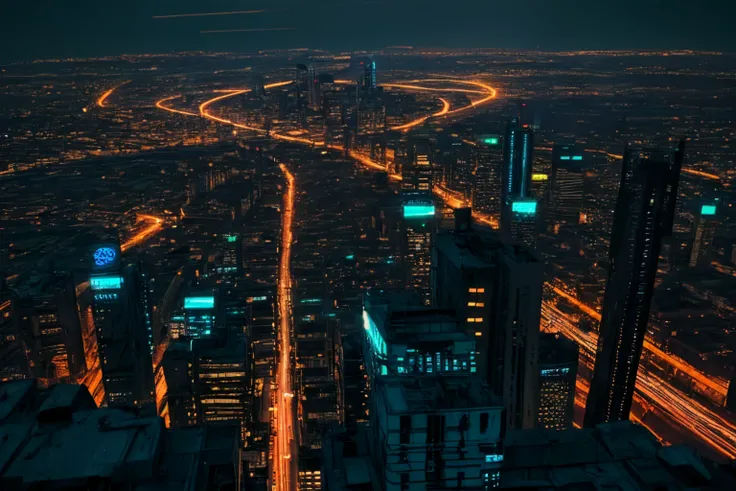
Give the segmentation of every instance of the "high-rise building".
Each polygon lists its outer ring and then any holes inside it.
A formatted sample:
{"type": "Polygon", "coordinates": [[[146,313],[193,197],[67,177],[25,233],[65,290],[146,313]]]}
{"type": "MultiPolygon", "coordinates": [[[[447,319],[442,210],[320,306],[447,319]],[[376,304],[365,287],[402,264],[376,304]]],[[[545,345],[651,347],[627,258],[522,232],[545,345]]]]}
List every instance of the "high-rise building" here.
{"type": "Polygon", "coordinates": [[[382,482],[378,488],[390,491],[440,489],[469,489],[478,490],[497,487],[502,460],[503,407],[499,399],[493,396],[479,376],[467,375],[382,376],[377,378],[373,390],[370,428],[374,431],[371,439],[373,464],[382,482]]]}
{"type": "Polygon", "coordinates": [[[685,142],[681,142],[675,152],[645,151],[629,148],[624,152],[619,191],[615,211],[609,255],[610,264],[604,300],[594,372],[586,407],[585,426],[590,427],[606,422],[628,419],[635,387],[638,368],[647,327],[662,238],[671,235],[685,142]]]}
{"type": "Polygon", "coordinates": [[[505,242],[492,230],[459,222],[455,230],[438,234],[434,254],[434,296],[437,307],[454,310],[466,332],[476,339],[478,372],[487,379],[493,393],[504,400],[508,428],[530,428],[536,426],[539,391],[539,377],[538,358],[543,264],[539,258],[523,245],[505,242]]]}
{"type": "Polygon", "coordinates": [[[540,370],[540,395],[538,424],[540,428],[561,430],[573,428],[574,407],[579,349],[575,342],[562,337],[551,334],[541,334],[540,341],[539,366],[540,370]]]}
{"type": "Polygon", "coordinates": [[[184,326],[183,336],[192,339],[204,338],[214,336],[218,320],[218,303],[212,290],[191,291],[183,300],[184,326]]]}
{"type": "Polygon", "coordinates": [[[241,490],[241,447],[237,426],[225,425],[167,430],[161,418],[148,408],[132,411],[128,408],[114,407],[97,407],[85,386],[60,384],[42,391],[32,380],[0,384],[0,433],[14,436],[5,440],[3,447],[7,450],[0,473],[0,490],[34,489],[96,489],[100,490],[123,489],[184,489],[192,491],[241,490]]]}
{"type": "Polygon", "coordinates": [[[513,117],[508,121],[504,140],[501,195],[502,202],[501,217],[501,231],[505,238],[530,245],[534,243],[537,206],[537,200],[531,195],[532,171],[534,142],[533,131],[526,125],[520,125],[517,117],[513,117]]]}
{"type": "Polygon", "coordinates": [[[307,68],[307,89],[308,103],[309,107],[315,110],[319,110],[321,105],[321,97],[320,92],[321,86],[318,73],[314,64],[310,63],[307,68]]]}
{"type": "MultiPolygon", "coordinates": [[[[341,349],[336,323],[331,319],[313,321],[299,322],[295,328],[295,348],[298,367],[296,375],[301,427],[301,439],[302,445],[315,449],[321,448],[323,434],[326,428],[333,424],[341,424],[343,420],[343,412],[340,356],[341,349]]],[[[309,309],[300,305],[297,309],[300,316],[309,309]]]]}
{"type": "Polygon", "coordinates": [[[429,305],[431,301],[432,251],[435,223],[435,206],[431,195],[427,193],[405,193],[402,197],[402,211],[403,215],[402,226],[402,267],[404,268],[405,288],[412,291],[416,291],[421,296],[423,305],[429,305]]]}
{"type": "Polygon", "coordinates": [[[365,333],[365,364],[368,375],[372,379],[380,375],[400,375],[477,373],[475,340],[459,327],[453,311],[426,307],[414,292],[381,294],[369,293],[364,296],[363,325],[365,333]]]}
{"type": "Polygon", "coordinates": [[[702,205],[694,226],[694,234],[692,247],[689,260],[689,267],[706,266],[710,264],[712,252],[712,247],[718,222],[716,214],[718,207],[714,204],[702,205]]]}
{"type": "Polygon", "coordinates": [[[363,88],[369,92],[373,92],[377,87],[377,78],[376,61],[370,60],[364,63],[363,88]]]}
{"type": "Polygon", "coordinates": [[[497,219],[500,219],[502,196],[501,188],[502,180],[502,163],[503,155],[501,138],[497,135],[482,135],[476,139],[476,145],[472,148],[475,162],[472,189],[472,209],[482,213],[489,214],[497,219]]]}
{"type": "Polygon", "coordinates": [[[18,323],[18,316],[14,313],[17,309],[17,299],[9,293],[0,291],[0,382],[25,379],[30,377],[30,371],[18,323]]]}
{"type": "Polygon", "coordinates": [[[432,179],[433,167],[432,148],[430,143],[427,139],[419,138],[409,142],[408,149],[408,162],[402,166],[402,190],[432,192],[433,186],[433,177],[432,179]]]}
{"type": "Polygon", "coordinates": [[[125,404],[140,405],[153,401],[154,392],[152,360],[151,356],[153,335],[151,306],[149,302],[148,280],[140,265],[136,263],[122,265],[120,261],[120,251],[117,244],[103,244],[95,249],[90,283],[93,299],[94,320],[105,389],[107,404],[125,404]]]}
{"type": "Polygon", "coordinates": [[[70,274],[47,273],[33,276],[15,289],[18,298],[17,309],[18,331],[24,344],[31,375],[47,386],[62,382],[68,383],[76,380],[85,374],[87,368],[75,286],[70,274]]]}
{"type": "Polygon", "coordinates": [[[554,145],[552,154],[551,173],[549,180],[549,200],[547,204],[550,220],[550,228],[556,232],[562,227],[576,226],[580,220],[580,214],[582,210],[583,198],[583,153],[573,145],[554,145]]]}

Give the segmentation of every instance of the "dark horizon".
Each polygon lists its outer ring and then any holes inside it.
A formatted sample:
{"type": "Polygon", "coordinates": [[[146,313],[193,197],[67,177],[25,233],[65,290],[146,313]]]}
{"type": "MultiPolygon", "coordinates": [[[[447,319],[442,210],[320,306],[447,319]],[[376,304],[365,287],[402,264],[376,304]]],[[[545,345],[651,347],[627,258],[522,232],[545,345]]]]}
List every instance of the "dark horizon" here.
{"type": "Polygon", "coordinates": [[[529,0],[522,11],[512,5],[494,5],[476,0],[459,0],[448,4],[445,0],[363,1],[355,1],[343,4],[324,1],[306,5],[292,0],[266,5],[221,0],[204,4],[187,0],[180,2],[165,1],[154,4],[137,0],[121,4],[107,5],[81,0],[73,6],[43,5],[14,5],[6,8],[0,19],[0,39],[5,48],[0,55],[1,64],[41,59],[74,58],[194,51],[217,52],[225,51],[250,53],[262,50],[306,47],[329,50],[373,50],[392,45],[411,45],[417,47],[522,49],[548,51],[575,50],[668,49],[687,49],[703,51],[736,51],[736,37],[729,32],[735,16],[727,1],[719,1],[705,9],[693,9],[690,2],[680,0],[643,6],[630,0],[609,5],[601,5],[573,0],[565,0],[552,4],[539,0],[529,0]],[[230,12],[226,15],[191,15],[230,12]]]}

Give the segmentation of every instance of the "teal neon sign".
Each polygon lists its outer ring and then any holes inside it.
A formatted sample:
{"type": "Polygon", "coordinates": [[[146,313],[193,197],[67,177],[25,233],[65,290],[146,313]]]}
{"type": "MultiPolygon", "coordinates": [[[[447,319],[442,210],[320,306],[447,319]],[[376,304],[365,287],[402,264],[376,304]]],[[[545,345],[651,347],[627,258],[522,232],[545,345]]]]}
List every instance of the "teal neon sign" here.
{"type": "Polygon", "coordinates": [[[184,309],[210,309],[214,308],[215,301],[214,297],[185,297],[184,302],[184,309]]]}
{"type": "Polygon", "coordinates": [[[403,214],[404,218],[424,218],[431,217],[435,215],[435,209],[434,205],[405,205],[403,209],[403,214]]]}
{"type": "Polygon", "coordinates": [[[536,201],[518,201],[512,203],[512,212],[523,214],[535,214],[536,212],[537,205],[536,201]]]}
{"type": "Polygon", "coordinates": [[[485,138],[483,141],[484,144],[491,145],[498,145],[499,143],[499,138],[495,137],[488,137],[490,138],[485,138]]]}
{"type": "Polygon", "coordinates": [[[701,208],[701,215],[706,216],[711,216],[716,214],[716,206],[714,205],[703,205],[701,208]]]}
{"type": "Polygon", "coordinates": [[[117,290],[121,288],[123,282],[123,278],[119,276],[97,276],[90,278],[90,286],[93,291],[104,290],[117,290]]]}

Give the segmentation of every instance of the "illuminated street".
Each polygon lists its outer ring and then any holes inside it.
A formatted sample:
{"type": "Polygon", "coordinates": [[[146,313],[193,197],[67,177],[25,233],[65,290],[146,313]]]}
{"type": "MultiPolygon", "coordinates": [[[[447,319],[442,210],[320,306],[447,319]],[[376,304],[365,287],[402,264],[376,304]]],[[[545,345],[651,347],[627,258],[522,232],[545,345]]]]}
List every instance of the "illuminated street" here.
{"type": "Polygon", "coordinates": [[[142,214],[137,215],[137,222],[149,222],[150,224],[138,232],[132,237],[123,243],[121,245],[121,251],[125,251],[131,248],[139,245],[160,231],[163,227],[163,221],[161,218],[150,215],[142,214]]]}
{"type": "Polygon", "coordinates": [[[279,357],[276,382],[277,386],[275,401],[276,415],[275,413],[276,424],[273,434],[275,442],[272,461],[273,471],[273,482],[279,490],[296,490],[295,472],[298,450],[295,434],[292,374],[292,331],[291,262],[293,235],[292,231],[295,201],[295,180],[293,175],[284,164],[279,164],[286,180],[286,187],[283,198],[281,245],[279,264],[278,298],[279,328],[278,334],[279,344],[279,357]]]}

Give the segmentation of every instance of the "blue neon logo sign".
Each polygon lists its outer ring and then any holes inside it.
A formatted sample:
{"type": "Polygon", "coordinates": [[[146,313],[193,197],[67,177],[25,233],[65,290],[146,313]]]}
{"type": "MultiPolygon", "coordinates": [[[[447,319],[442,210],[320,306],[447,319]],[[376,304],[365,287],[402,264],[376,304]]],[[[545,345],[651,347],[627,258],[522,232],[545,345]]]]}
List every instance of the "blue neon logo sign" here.
{"type": "Polygon", "coordinates": [[[96,266],[106,266],[114,262],[117,255],[117,251],[110,247],[101,247],[96,249],[93,255],[94,262],[96,266]]]}

